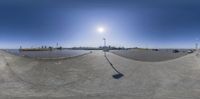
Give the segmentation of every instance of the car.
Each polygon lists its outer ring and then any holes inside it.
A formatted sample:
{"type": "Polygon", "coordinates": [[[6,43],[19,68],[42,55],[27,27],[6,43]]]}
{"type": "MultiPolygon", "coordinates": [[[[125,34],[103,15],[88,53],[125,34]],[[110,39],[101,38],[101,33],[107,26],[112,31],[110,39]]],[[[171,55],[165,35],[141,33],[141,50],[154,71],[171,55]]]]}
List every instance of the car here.
{"type": "Polygon", "coordinates": [[[158,49],[151,49],[154,51],[158,51],[158,49]]]}
{"type": "Polygon", "coordinates": [[[180,51],[176,49],[175,50],[174,48],[173,53],[178,53],[180,51]]]}
{"type": "Polygon", "coordinates": [[[187,53],[193,53],[193,51],[192,50],[188,50],[187,53]]]}

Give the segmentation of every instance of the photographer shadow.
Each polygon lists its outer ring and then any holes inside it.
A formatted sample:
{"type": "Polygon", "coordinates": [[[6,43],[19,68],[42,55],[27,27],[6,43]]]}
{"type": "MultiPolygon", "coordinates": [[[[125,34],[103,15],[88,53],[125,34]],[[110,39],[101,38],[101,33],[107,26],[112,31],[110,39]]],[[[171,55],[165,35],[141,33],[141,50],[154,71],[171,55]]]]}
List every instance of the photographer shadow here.
{"type": "Polygon", "coordinates": [[[111,76],[115,79],[119,79],[124,76],[124,75],[115,68],[108,58],[105,52],[104,51],[104,55],[106,59],[109,63],[112,68],[113,68],[116,73],[117,74],[115,74],[111,76]]]}

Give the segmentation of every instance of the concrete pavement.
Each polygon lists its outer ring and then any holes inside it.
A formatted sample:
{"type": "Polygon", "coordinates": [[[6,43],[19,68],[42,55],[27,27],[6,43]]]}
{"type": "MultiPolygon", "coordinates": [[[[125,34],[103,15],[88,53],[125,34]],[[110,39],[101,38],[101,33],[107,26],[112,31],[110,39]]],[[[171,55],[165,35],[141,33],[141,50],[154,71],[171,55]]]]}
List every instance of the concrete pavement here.
{"type": "Polygon", "coordinates": [[[200,58],[192,54],[187,55],[183,57],[172,60],[159,62],[145,62],[137,61],[125,58],[111,53],[107,53],[107,57],[112,64],[113,68],[109,63],[105,57],[102,51],[93,51],[93,53],[78,57],[69,59],[61,60],[40,60],[21,57],[16,56],[11,54],[0,51],[0,98],[3,99],[103,99],[170,99],[200,99],[200,61],[199,63],[200,58]],[[113,67],[118,71],[124,75],[118,79],[113,78],[116,72],[113,67]]]}

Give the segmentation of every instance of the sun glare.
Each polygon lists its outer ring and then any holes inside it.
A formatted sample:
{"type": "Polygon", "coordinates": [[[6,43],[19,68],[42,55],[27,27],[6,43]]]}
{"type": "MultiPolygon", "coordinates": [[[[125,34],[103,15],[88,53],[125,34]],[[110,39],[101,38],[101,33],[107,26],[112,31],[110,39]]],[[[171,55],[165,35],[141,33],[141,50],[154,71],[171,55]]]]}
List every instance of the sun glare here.
{"type": "Polygon", "coordinates": [[[98,27],[97,30],[101,35],[105,30],[103,27],[98,27]]]}

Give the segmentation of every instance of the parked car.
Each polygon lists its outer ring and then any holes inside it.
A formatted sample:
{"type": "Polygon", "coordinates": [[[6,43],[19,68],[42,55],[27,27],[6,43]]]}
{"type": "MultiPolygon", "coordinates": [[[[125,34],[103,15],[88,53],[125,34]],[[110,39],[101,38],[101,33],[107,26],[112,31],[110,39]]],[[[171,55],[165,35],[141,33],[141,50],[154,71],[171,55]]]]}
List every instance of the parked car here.
{"type": "Polygon", "coordinates": [[[154,51],[158,51],[158,49],[151,49],[154,51]]]}
{"type": "Polygon", "coordinates": [[[192,50],[188,50],[187,53],[193,53],[193,51],[192,50]]]}
{"type": "Polygon", "coordinates": [[[174,52],[172,53],[178,53],[180,51],[176,49],[172,51],[174,52]]]}

